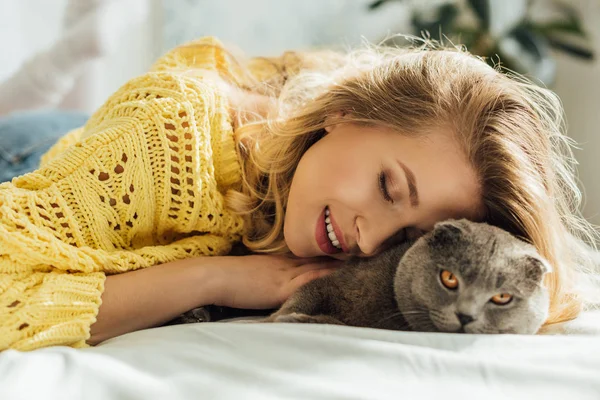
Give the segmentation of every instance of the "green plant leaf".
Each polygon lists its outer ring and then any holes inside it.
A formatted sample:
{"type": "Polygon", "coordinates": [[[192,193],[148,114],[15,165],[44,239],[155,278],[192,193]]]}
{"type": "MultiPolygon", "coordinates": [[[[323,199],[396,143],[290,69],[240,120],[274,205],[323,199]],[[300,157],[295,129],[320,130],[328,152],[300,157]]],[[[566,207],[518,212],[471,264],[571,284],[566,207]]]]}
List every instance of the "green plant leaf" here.
{"type": "Polygon", "coordinates": [[[560,10],[564,10],[565,18],[548,21],[541,21],[537,22],[532,20],[526,22],[528,28],[543,35],[547,35],[555,33],[567,33],[575,36],[587,38],[587,33],[583,27],[579,17],[576,11],[571,9],[567,6],[563,6],[560,10]]]}
{"type": "Polygon", "coordinates": [[[547,44],[544,38],[544,36],[540,35],[533,31],[528,29],[524,25],[520,25],[513,29],[508,36],[512,36],[523,48],[527,52],[533,55],[538,59],[546,56],[547,50],[547,44]]]}
{"type": "Polygon", "coordinates": [[[451,41],[456,45],[462,45],[466,46],[468,50],[470,50],[483,33],[481,30],[473,28],[462,27],[458,27],[454,32],[448,34],[451,41]]]}
{"type": "Polygon", "coordinates": [[[576,57],[590,61],[595,59],[595,55],[591,49],[586,48],[563,41],[555,37],[548,36],[548,41],[549,45],[555,49],[562,51],[576,57]]]}
{"type": "MultiPolygon", "coordinates": [[[[372,11],[378,8],[384,4],[389,2],[393,0],[376,0],[368,5],[368,9],[372,11]]],[[[397,1],[403,1],[401,0],[394,0],[397,1]]]]}
{"type": "Polygon", "coordinates": [[[560,8],[561,13],[567,16],[568,25],[570,30],[571,28],[571,33],[575,33],[579,32],[585,36],[586,34],[585,30],[582,25],[581,21],[581,17],[579,11],[574,7],[565,2],[555,2],[556,7],[560,8]]]}
{"type": "Polygon", "coordinates": [[[455,20],[459,13],[459,9],[456,5],[448,3],[443,5],[439,8],[439,24],[444,27],[448,27],[454,25],[455,20]]]}
{"type": "Polygon", "coordinates": [[[490,12],[488,0],[468,0],[468,3],[480,20],[481,28],[486,31],[489,31],[490,23],[490,12]]]}
{"type": "Polygon", "coordinates": [[[411,23],[418,36],[422,32],[428,32],[434,40],[442,40],[443,35],[447,35],[451,36],[455,30],[455,23],[460,11],[455,4],[446,3],[438,8],[435,18],[430,20],[424,18],[417,13],[412,15],[411,23]]]}
{"type": "Polygon", "coordinates": [[[587,36],[586,32],[582,30],[581,26],[579,24],[572,21],[551,21],[544,23],[533,23],[529,25],[531,30],[535,31],[543,35],[547,35],[559,32],[572,34],[576,36],[586,38],[587,36]]]}

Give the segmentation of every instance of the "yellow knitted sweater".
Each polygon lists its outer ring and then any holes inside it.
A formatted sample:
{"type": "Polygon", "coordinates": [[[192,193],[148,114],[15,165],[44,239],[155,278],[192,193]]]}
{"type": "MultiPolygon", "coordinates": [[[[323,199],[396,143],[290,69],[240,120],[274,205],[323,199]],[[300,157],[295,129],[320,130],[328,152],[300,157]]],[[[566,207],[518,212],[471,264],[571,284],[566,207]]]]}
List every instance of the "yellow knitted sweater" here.
{"type": "Polygon", "coordinates": [[[235,147],[227,100],[210,80],[186,72],[191,68],[217,71],[222,74],[236,74],[219,42],[210,37],[173,50],[158,61],[150,72],[125,84],[96,112],[84,127],[68,134],[46,154],[39,169],[0,186],[0,350],[8,348],[27,350],[54,345],[84,346],[99,309],[105,276],[189,257],[226,254],[243,232],[243,219],[225,209],[223,196],[227,190],[240,184],[240,167],[235,147]]]}

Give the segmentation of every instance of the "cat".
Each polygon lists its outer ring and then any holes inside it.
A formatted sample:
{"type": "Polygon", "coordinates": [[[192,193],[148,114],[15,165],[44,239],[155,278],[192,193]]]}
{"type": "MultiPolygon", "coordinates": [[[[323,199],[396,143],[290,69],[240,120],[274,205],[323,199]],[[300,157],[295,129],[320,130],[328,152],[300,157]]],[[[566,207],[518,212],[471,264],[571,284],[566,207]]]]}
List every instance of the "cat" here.
{"type": "Polygon", "coordinates": [[[543,284],[543,276],[551,270],[548,262],[542,258],[533,246],[494,226],[462,220],[448,220],[435,225],[434,229],[414,242],[396,246],[372,258],[359,258],[350,261],[332,274],[306,284],[288,299],[278,310],[262,322],[325,323],[385,329],[435,332],[535,334],[546,320],[550,298],[543,284]]]}

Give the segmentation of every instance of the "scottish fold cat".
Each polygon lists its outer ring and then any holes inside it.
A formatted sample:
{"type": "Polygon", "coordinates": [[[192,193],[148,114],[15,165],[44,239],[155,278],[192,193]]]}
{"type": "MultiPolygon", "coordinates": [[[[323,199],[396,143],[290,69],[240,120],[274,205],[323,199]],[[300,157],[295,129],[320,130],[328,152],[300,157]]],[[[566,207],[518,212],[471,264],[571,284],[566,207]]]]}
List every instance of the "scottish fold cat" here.
{"type": "Polygon", "coordinates": [[[279,310],[267,318],[265,322],[329,323],[397,330],[479,333],[535,334],[546,319],[549,302],[548,293],[542,283],[544,275],[550,271],[549,264],[537,252],[534,247],[491,225],[460,220],[451,220],[436,224],[433,230],[413,243],[397,246],[373,258],[353,260],[329,276],[310,282],[293,295],[279,310]]]}

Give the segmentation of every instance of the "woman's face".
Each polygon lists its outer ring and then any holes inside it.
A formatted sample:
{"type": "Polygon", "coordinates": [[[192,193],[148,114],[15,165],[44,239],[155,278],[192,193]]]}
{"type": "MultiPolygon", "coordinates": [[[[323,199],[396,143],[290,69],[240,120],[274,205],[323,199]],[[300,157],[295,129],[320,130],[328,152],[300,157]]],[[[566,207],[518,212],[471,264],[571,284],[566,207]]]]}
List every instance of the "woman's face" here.
{"type": "Polygon", "coordinates": [[[292,181],[284,223],[284,235],[286,243],[293,254],[300,257],[329,256],[344,259],[350,255],[370,256],[397,242],[419,236],[433,227],[436,222],[451,218],[482,219],[483,211],[480,189],[476,175],[448,130],[441,129],[416,137],[408,137],[390,129],[381,127],[368,127],[347,123],[340,123],[327,129],[327,134],[308,149],[301,159],[292,181]]]}

